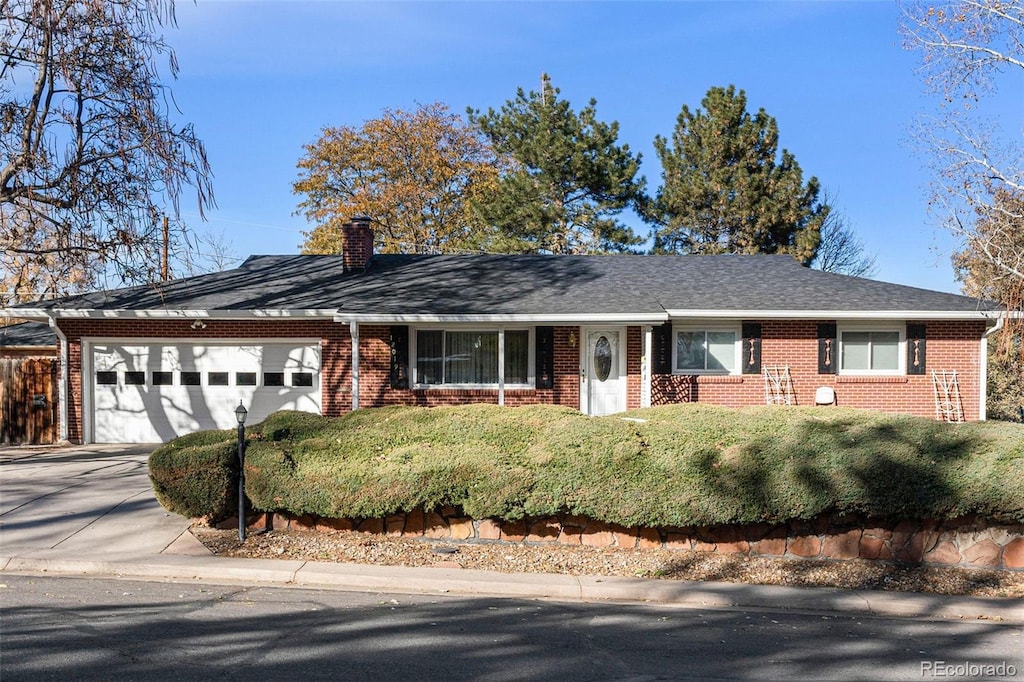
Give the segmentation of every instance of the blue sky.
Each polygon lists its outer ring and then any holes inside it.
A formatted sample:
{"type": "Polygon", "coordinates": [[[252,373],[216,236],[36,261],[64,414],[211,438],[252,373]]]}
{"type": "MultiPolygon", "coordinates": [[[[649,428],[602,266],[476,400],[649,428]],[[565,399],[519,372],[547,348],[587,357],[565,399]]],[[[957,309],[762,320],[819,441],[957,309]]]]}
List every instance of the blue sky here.
{"type": "MultiPolygon", "coordinates": [[[[644,155],[641,169],[652,192],[660,183],[660,167],[653,148],[654,135],[670,136],[683,103],[696,109],[709,87],[733,84],[746,91],[751,112],[762,107],[779,122],[781,145],[793,152],[807,176],[816,175],[871,253],[877,254],[877,279],[946,291],[960,291],[948,262],[955,243],[926,209],[930,178],[925,157],[915,153],[908,139],[913,116],[935,107],[914,72],[917,56],[901,48],[897,7],[891,2],[329,2],[197,1],[177,4],[178,28],[165,31],[180,63],[180,76],[171,86],[183,120],[193,123],[208,149],[218,206],[203,225],[191,204],[183,203],[184,218],[192,227],[222,235],[238,255],[296,252],[309,225],[293,213],[299,199],[291,192],[303,146],[315,140],[324,126],[358,125],[387,108],[413,108],[417,103],[444,102],[455,112],[499,106],[520,88],[538,89],[543,71],[577,109],[596,97],[599,117],[620,123],[620,140],[644,155]]],[[[648,227],[631,220],[640,232],[648,227]]]]}

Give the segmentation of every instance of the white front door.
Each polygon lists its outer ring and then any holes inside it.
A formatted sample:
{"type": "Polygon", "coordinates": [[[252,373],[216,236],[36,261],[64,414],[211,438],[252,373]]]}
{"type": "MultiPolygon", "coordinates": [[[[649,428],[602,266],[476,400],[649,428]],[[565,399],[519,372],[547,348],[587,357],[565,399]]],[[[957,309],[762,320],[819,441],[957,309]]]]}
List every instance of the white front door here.
{"type": "Polygon", "coordinates": [[[603,415],[626,411],[625,329],[621,328],[594,328],[585,330],[586,341],[582,349],[584,356],[581,360],[581,411],[591,415],[603,415]]]}

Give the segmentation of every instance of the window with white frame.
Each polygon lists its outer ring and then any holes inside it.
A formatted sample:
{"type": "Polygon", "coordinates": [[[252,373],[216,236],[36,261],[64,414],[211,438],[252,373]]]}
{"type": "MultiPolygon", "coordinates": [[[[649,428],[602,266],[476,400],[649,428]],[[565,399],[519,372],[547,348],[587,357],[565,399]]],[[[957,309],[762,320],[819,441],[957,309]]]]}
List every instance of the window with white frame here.
{"type": "Polygon", "coordinates": [[[897,374],[903,371],[902,358],[902,335],[899,329],[841,329],[839,333],[840,353],[840,372],[857,373],[897,374]]]}
{"type": "Polygon", "coordinates": [[[499,331],[491,329],[450,330],[446,329],[418,329],[415,334],[414,367],[415,384],[423,385],[497,386],[499,382],[499,361],[504,369],[504,384],[526,386],[532,382],[531,332],[527,329],[513,329],[503,331],[504,342],[503,357],[499,357],[499,331]]]}
{"type": "Polygon", "coordinates": [[[674,328],[673,365],[675,373],[684,374],[716,373],[727,374],[737,373],[739,366],[739,344],[740,334],[738,329],[731,327],[694,327],[678,327],[674,328]]]}

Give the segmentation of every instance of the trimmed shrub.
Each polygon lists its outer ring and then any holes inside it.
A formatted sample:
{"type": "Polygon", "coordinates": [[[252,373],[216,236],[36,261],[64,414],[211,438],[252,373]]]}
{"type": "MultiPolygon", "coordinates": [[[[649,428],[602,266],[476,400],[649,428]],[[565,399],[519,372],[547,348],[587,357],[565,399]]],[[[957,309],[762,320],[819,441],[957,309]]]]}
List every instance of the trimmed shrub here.
{"type": "Polygon", "coordinates": [[[175,439],[155,450],[149,457],[149,475],[157,499],[163,507],[172,512],[188,517],[204,517],[213,522],[228,518],[235,510],[237,483],[237,434],[232,430],[199,432],[175,439]]]}
{"type": "Polygon", "coordinates": [[[925,419],[838,408],[766,407],[735,409],[693,404],[649,408],[595,419],[570,408],[547,406],[509,408],[487,405],[429,408],[395,407],[364,409],[333,419],[300,413],[277,413],[255,427],[246,460],[247,493],[256,509],[330,518],[371,518],[419,508],[459,507],[475,518],[513,519],[568,513],[626,526],[703,526],[812,519],[823,514],[858,514],[876,518],[948,518],[972,513],[999,522],[1024,522],[1024,425],[1002,423],[944,424],[925,419]]]}

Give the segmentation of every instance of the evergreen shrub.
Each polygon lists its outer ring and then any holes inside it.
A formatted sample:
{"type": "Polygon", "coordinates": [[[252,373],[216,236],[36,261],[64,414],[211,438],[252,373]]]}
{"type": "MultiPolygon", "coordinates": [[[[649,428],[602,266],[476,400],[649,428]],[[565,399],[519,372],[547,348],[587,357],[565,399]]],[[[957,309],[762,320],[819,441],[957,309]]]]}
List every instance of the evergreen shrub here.
{"type": "MultiPolygon", "coordinates": [[[[823,514],[857,514],[879,519],[950,518],[973,513],[999,522],[1024,522],[1024,425],[992,422],[952,425],[927,419],[831,407],[757,407],[738,409],[689,404],[654,407],[606,417],[589,417],[569,408],[552,406],[499,407],[492,405],[429,408],[395,407],[364,409],[334,419],[296,412],[278,412],[251,430],[246,462],[247,493],[256,509],[330,518],[372,518],[419,508],[460,507],[469,517],[507,519],[568,513],[626,526],[704,526],[811,519],[823,514]]],[[[199,434],[172,442],[154,454],[165,458],[184,499],[164,502],[172,493],[165,474],[160,500],[172,511],[220,508],[233,454],[231,437],[199,434]],[[191,466],[206,471],[193,482],[183,471],[191,466]],[[212,496],[206,508],[198,503],[203,493],[212,496]]]]}
{"type": "Polygon", "coordinates": [[[177,438],[155,450],[149,457],[149,476],[157,499],[163,507],[172,512],[191,518],[204,517],[213,522],[226,518],[237,510],[237,433],[233,430],[199,432],[177,438]]]}

